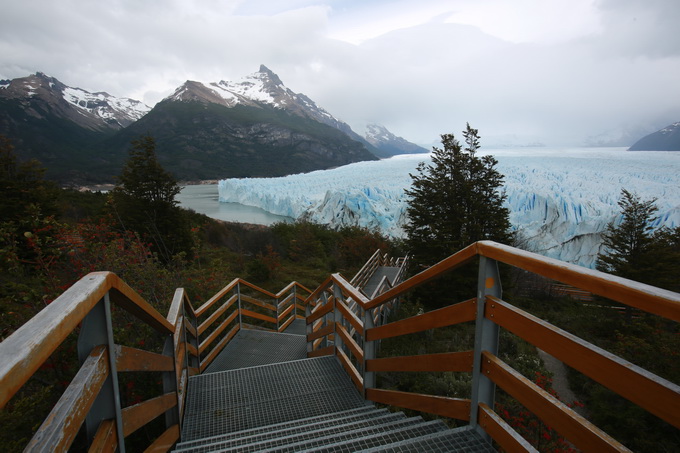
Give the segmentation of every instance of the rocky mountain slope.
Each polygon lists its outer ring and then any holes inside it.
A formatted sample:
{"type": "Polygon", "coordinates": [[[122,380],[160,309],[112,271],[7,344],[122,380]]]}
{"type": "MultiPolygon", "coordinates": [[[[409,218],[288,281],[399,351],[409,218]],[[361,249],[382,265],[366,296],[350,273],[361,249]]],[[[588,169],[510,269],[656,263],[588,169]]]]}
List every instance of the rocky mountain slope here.
{"type": "Polygon", "coordinates": [[[366,140],[378,150],[381,156],[390,156],[404,154],[426,153],[430,151],[395,135],[382,125],[374,124],[369,124],[366,129],[365,136],[366,140]]]}
{"type": "Polygon", "coordinates": [[[680,151],[680,122],[676,122],[658,131],[648,135],[640,139],[629,148],[630,151],[680,151]]]}
{"type": "Polygon", "coordinates": [[[131,141],[147,133],[156,139],[159,161],[180,180],[193,180],[238,177],[278,176],[334,167],[410,151],[418,148],[382,128],[367,139],[354,132],[349,125],[339,120],[303,94],[294,92],[285,86],[279,77],[264,65],[259,71],[236,80],[210,83],[187,81],[152,109],[138,101],[118,98],[103,92],[91,93],[83,89],[69,87],[56,79],[41,73],[18,79],[0,81],[0,133],[11,139],[20,158],[38,158],[47,168],[49,177],[66,183],[83,184],[113,181],[125,161],[131,141]]]}

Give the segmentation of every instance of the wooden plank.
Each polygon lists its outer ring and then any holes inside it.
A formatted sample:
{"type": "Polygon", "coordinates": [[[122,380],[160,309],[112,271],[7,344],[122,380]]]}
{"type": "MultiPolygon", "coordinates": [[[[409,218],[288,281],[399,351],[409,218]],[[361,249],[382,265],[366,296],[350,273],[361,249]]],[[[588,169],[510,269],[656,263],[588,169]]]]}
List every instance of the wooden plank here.
{"type": "Polygon", "coordinates": [[[235,320],[238,315],[238,311],[234,311],[228,318],[223,321],[221,325],[217,328],[205,339],[200,343],[199,348],[199,354],[203,354],[205,350],[226,328],[230,324],[235,320]]]}
{"type": "Polygon", "coordinates": [[[236,302],[238,301],[238,295],[232,295],[221,307],[216,310],[201,323],[198,328],[198,335],[201,335],[221,316],[236,302]]]}
{"type": "Polygon", "coordinates": [[[350,350],[355,359],[359,360],[359,363],[363,362],[363,350],[355,341],[350,335],[342,324],[336,322],[336,331],[339,335],[343,342],[350,350]]]}
{"type": "Polygon", "coordinates": [[[370,388],[366,390],[366,399],[379,403],[443,416],[460,420],[468,421],[470,417],[471,402],[467,399],[461,399],[412,393],[398,391],[370,388]]]}
{"type": "Polygon", "coordinates": [[[78,325],[87,314],[104,296],[108,292],[110,273],[105,272],[89,273],[73,285],[21,327],[0,343],[0,408],[4,408],[8,400],[13,396],[64,340],[78,325]]]}
{"type": "Polygon", "coordinates": [[[191,356],[198,357],[199,355],[198,351],[195,346],[190,343],[186,343],[186,346],[188,351],[191,356]]]}
{"type": "Polygon", "coordinates": [[[409,372],[414,371],[437,372],[472,372],[473,360],[473,351],[465,351],[463,352],[441,353],[422,355],[392,357],[388,358],[372,359],[366,361],[366,367],[368,372],[383,372],[392,371],[409,372]]]}
{"type": "Polygon", "coordinates": [[[197,338],[199,334],[197,328],[192,324],[187,316],[183,316],[183,324],[186,331],[189,336],[190,334],[193,338],[197,338]]]}
{"type": "Polygon", "coordinates": [[[368,302],[363,308],[370,309],[382,304],[408,291],[442,275],[473,260],[477,254],[477,248],[476,244],[472,244],[464,249],[401,283],[377,297],[368,302]]]}
{"type": "Polygon", "coordinates": [[[309,342],[328,335],[335,331],[335,322],[330,322],[329,324],[309,334],[307,334],[306,338],[307,342],[309,342]]]}
{"type": "Polygon", "coordinates": [[[500,445],[503,451],[510,453],[538,453],[538,451],[525,439],[520,435],[485,403],[479,403],[479,411],[478,422],[485,432],[489,434],[494,441],[500,445]]]}
{"type": "Polygon", "coordinates": [[[330,285],[332,281],[332,276],[328,276],[305,300],[305,305],[312,303],[319,298],[322,293],[327,290],[330,285]]]}
{"type": "Polygon", "coordinates": [[[335,348],[336,354],[340,360],[341,364],[345,370],[348,374],[355,386],[360,393],[363,393],[363,379],[362,377],[353,365],[347,355],[339,348],[335,348]]]}
{"type": "Polygon", "coordinates": [[[358,289],[353,286],[339,273],[334,273],[336,274],[332,274],[333,283],[339,287],[345,297],[353,299],[363,307],[369,302],[367,298],[358,289]]]}
{"type": "Polygon", "coordinates": [[[170,451],[175,444],[179,440],[180,434],[179,424],[175,424],[170,427],[149,446],[144,452],[147,453],[164,453],[170,451]]]}
{"type": "Polygon", "coordinates": [[[150,399],[135,405],[127,407],[122,410],[123,428],[123,433],[125,438],[168,410],[177,405],[177,395],[174,391],[155,398],[150,399]]]}
{"type": "Polygon", "coordinates": [[[476,314],[476,298],[470,300],[432,311],[370,329],[366,331],[366,340],[371,341],[414,333],[435,328],[443,327],[456,324],[475,320],[476,314]]]}
{"type": "Polygon", "coordinates": [[[110,298],[111,302],[124,309],[157,331],[162,334],[172,333],[174,330],[174,326],[150,304],[146,301],[130,287],[116,275],[111,273],[108,279],[111,283],[110,298]]]}
{"type": "Polygon", "coordinates": [[[500,244],[490,241],[482,241],[478,243],[479,254],[528,271],[587,291],[619,302],[675,321],[680,323],[680,294],[637,282],[539,255],[500,244]]]}
{"type": "Polygon", "coordinates": [[[184,302],[185,296],[185,292],[183,288],[177,288],[175,291],[168,314],[166,318],[170,324],[175,325],[177,324],[177,321],[181,315],[181,309],[184,302]]]}
{"type": "Polygon", "coordinates": [[[336,349],[334,345],[332,345],[310,352],[308,352],[307,355],[308,358],[312,358],[324,356],[333,355],[335,354],[335,349],[336,349]]]}
{"type": "Polygon", "coordinates": [[[348,320],[351,325],[355,328],[358,333],[362,336],[364,335],[364,330],[363,321],[358,318],[347,306],[343,301],[337,301],[336,306],[343,316],[344,318],[348,320]]]}
{"type": "Polygon", "coordinates": [[[239,278],[236,278],[223,288],[195,311],[196,317],[200,318],[216,303],[220,300],[227,294],[233,290],[236,287],[240,280],[239,278]]]}
{"type": "Polygon", "coordinates": [[[272,324],[276,324],[277,322],[276,318],[275,318],[245,309],[242,308],[241,311],[242,315],[257,319],[258,319],[272,323],[272,324]]]}
{"type": "Polygon", "coordinates": [[[90,409],[109,374],[109,358],[106,346],[96,346],[87,358],[67,388],[26,447],[25,451],[67,451],[75,438],[90,409]]]}
{"type": "Polygon", "coordinates": [[[200,372],[203,372],[208,365],[209,365],[240,329],[240,325],[236,324],[229,332],[226,336],[222,338],[218,344],[210,351],[206,357],[201,360],[200,367],[200,372]]]}
{"type": "Polygon", "coordinates": [[[282,312],[278,317],[279,320],[283,319],[293,311],[294,307],[294,305],[290,305],[287,309],[282,312]]]}
{"type": "Polygon", "coordinates": [[[174,366],[173,370],[174,370],[176,376],[176,380],[179,382],[180,377],[182,372],[186,367],[186,343],[183,342],[179,343],[179,349],[175,351],[174,360],[174,366]]]}
{"type": "Polygon", "coordinates": [[[168,356],[126,346],[115,345],[116,355],[116,368],[118,372],[149,371],[174,371],[173,358],[168,356]]]}
{"type": "Polygon", "coordinates": [[[114,453],[118,446],[116,427],[115,420],[109,419],[101,422],[93,439],[89,447],[88,452],[95,453],[114,453]]]}
{"type": "Polygon", "coordinates": [[[311,323],[331,312],[334,308],[334,304],[329,302],[319,308],[309,316],[307,316],[307,324],[311,323]]]}
{"type": "Polygon", "coordinates": [[[243,285],[249,287],[254,290],[258,292],[267,296],[275,299],[277,297],[276,294],[270,292],[258,286],[241,279],[240,282],[243,285]]]}
{"type": "Polygon", "coordinates": [[[524,406],[561,434],[583,452],[611,452],[630,451],[621,444],[560,401],[517,372],[488,351],[483,351],[482,356],[481,372],[524,406]]]}
{"type": "Polygon", "coordinates": [[[259,307],[264,308],[270,311],[276,312],[276,306],[265,302],[255,298],[245,295],[241,294],[241,301],[244,302],[250,303],[259,307]]]}
{"type": "Polygon", "coordinates": [[[278,330],[279,332],[283,332],[295,319],[294,317],[291,317],[281,325],[280,326],[278,330]]]}
{"type": "Polygon", "coordinates": [[[485,317],[519,336],[568,365],[586,375],[678,428],[680,427],[680,386],[664,379],[609,352],[587,342],[578,337],[560,329],[497,298],[489,298],[485,308],[485,317]]]}

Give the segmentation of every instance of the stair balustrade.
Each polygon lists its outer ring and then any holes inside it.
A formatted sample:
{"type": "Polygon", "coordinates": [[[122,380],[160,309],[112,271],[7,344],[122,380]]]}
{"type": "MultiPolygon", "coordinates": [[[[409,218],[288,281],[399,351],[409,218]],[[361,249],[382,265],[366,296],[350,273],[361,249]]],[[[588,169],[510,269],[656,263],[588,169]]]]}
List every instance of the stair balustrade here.
{"type": "Polygon", "coordinates": [[[26,447],[27,451],[67,451],[84,423],[91,451],[125,451],[125,438],[165,413],[166,430],[149,446],[150,450],[167,451],[179,440],[183,418],[188,378],[203,371],[242,326],[282,332],[295,320],[303,318],[305,295],[312,292],[296,281],[274,294],[241,279],[235,279],[199,308],[194,309],[185,291],[181,288],[176,290],[167,317],[161,314],[112,272],[93,272],[82,278],[28,322],[22,326],[0,344],[0,409],[5,406],[71,333],[78,333],[77,345],[80,368],[59,400],[26,447]],[[119,307],[155,331],[163,341],[162,352],[130,347],[115,343],[111,312],[112,306],[119,307]],[[119,374],[130,372],[161,373],[163,394],[127,407],[122,407],[118,381],[119,374]]]}
{"type": "Polygon", "coordinates": [[[336,355],[360,392],[370,401],[461,420],[487,439],[491,438],[506,451],[536,451],[494,411],[496,387],[500,388],[583,451],[629,451],[624,446],[498,358],[499,331],[502,327],[674,426],[680,429],[680,386],[635,365],[522,310],[503,300],[498,265],[503,263],[676,322],[680,321],[680,294],[649,286],[488,241],[481,241],[470,246],[386,291],[370,300],[338,274],[333,275],[311,294],[307,301],[307,327],[308,357],[336,355]],[[380,325],[384,318],[374,315],[376,310],[405,296],[414,289],[434,279],[441,278],[463,265],[479,259],[477,291],[468,300],[405,319],[380,325]],[[376,358],[376,343],[381,340],[450,326],[467,322],[475,322],[475,341],[473,350],[384,358],[376,358]],[[473,374],[471,398],[455,398],[375,388],[375,372],[424,372],[464,372],[473,374]],[[348,304],[357,304],[364,317],[356,316],[348,304]]]}

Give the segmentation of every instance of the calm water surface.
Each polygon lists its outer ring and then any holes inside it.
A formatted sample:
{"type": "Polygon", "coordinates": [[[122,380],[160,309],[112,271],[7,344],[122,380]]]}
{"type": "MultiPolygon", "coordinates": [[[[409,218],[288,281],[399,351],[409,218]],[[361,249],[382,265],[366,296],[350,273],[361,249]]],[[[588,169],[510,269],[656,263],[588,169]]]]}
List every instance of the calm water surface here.
{"type": "Polygon", "coordinates": [[[266,225],[270,225],[279,222],[289,222],[293,220],[292,218],[272,214],[262,209],[237,203],[220,203],[218,200],[218,193],[217,184],[206,184],[204,185],[192,185],[184,186],[176,198],[182,207],[193,210],[197,212],[219,220],[266,225]]]}

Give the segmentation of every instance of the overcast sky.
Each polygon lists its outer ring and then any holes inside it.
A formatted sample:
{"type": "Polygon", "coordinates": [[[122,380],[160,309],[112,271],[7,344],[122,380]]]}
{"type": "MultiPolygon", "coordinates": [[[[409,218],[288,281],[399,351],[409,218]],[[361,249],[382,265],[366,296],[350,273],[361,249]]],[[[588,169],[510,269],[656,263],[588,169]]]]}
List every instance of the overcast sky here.
{"type": "Polygon", "coordinates": [[[583,143],[586,138],[603,134],[615,136],[626,130],[658,128],[680,120],[680,0],[249,0],[0,0],[0,78],[7,80],[42,71],[71,86],[142,100],[152,106],[188,79],[209,82],[237,78],[255,72],[264,63],[293,91],[305,94],[360,133],[366,122],[380,122],[397,134],[422,145],[436,143],[443,132],[459,134],[467,122],[479,129],[483,144],[542,142],[551,145],[583,143]]]}

